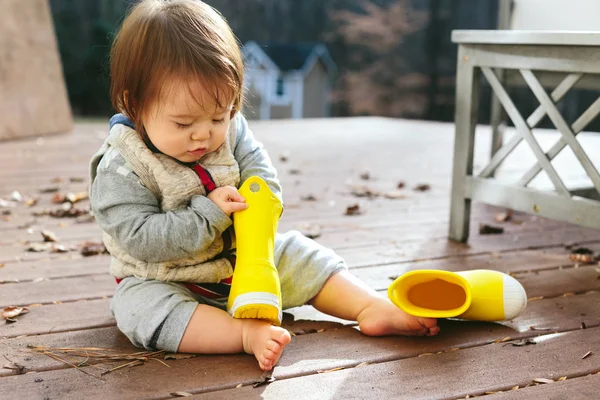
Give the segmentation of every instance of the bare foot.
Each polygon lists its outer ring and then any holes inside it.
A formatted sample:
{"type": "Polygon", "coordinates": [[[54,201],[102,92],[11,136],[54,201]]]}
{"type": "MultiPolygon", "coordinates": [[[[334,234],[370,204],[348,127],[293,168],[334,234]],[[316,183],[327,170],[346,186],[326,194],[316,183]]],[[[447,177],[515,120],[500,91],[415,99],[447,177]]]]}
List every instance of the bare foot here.
{"type": "Polygon", "coordinates": [[[274,326],[264,321],[248,319],[243,320],[244,324],[242,332],[243,348],[246,353],[255,355],[259,363],[260,368],[267,371],[272,369],[276,364],[281,356],[284,348],[291,340],[291,336],[287,330],[279,327],[274,326]]]}
{"type": "Polygon", "coordinates": [[[377,298],[360,312],[357,319],[361,332],[370,336],[398,335],[415,336],[434,336],[438,334],[440,329],[436,319],[415,317],[407,314],[388,300],[384,298],[377,298]]]}

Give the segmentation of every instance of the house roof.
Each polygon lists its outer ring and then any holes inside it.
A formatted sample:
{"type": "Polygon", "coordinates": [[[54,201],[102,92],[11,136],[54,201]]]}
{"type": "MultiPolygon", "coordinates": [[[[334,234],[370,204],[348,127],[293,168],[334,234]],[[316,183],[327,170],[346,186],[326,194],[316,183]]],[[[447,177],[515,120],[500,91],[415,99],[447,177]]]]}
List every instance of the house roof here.
{"type": "Polygon", "coordinates": [[[326,46],[320,43],[299,43],[295,44],[279,43],[269,43],[259,44],[253,41],[251,41],[245,44],[245,51],[261,52],[283,73],[298,70],[304,70],[312,68],[317,59],[322,60],[329,72],[332,73],[337,69],[335,64],[327,50],[326,46]]]}
{"type": "Polygon", "coordinates": [[[301,70],[309,57],[318,45],[316,44],[266,44],[261,46],[262,49],[280,69],[280,70],[284,72],[292,70],[301,70]]]}

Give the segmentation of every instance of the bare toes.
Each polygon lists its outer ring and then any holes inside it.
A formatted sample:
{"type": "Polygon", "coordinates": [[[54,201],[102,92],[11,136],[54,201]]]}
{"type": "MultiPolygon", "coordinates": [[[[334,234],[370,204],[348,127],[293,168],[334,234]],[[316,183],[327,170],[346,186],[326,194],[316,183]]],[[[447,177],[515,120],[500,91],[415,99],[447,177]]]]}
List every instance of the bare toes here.
{"type": "Polygon", "coordinates": [[[281,329],[281,330],[274,334],[272,338],[275,341],[285,346],[286,345],[291,341],[291,336],[287,330],[283,329],[281,329]]]}

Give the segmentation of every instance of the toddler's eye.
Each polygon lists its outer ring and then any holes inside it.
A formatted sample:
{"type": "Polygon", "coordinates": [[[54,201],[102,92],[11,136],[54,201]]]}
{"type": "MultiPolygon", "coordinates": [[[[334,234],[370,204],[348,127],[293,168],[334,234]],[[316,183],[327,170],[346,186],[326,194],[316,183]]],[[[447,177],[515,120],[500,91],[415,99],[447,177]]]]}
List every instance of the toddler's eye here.
{"type": "Polygon", "coordinates": [[[191,126],[191,122],[190,124],[184,124],[176,122],[175,121],[176,126],[180,129],[184,129],[189,127],[191,126]]]}
{"type": "Polygon", "coordinates": [[[222,119],[213,119],[212,121],[213,123],[222,124],[225,120],[225,118],[220,118],[222,119]]]}

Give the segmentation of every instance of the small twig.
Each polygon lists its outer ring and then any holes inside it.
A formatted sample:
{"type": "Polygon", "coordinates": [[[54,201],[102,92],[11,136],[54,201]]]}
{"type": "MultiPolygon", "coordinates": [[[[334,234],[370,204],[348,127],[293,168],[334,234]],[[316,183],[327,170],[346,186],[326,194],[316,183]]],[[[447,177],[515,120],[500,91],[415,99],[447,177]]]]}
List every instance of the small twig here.
{"type": "Polygon", "coordinates": [[[66,361],[57,356],[52,353],[46,352],[43,353],[56,360],[64,363],[72,367],[73,367],[87,375],[91,376],[100,380],[102,380],[101,378],[82,369],[76,365],[66,361]]]}
{"type": "Polygon", "coordinates": [[[123,364],[106,371],[102,372],[101,375],[105,375],[111,372],[130,366],[138,365],[142,365],[143,363],[144,362],[139,360],[135,360],[128,363],[123,364]]]}

